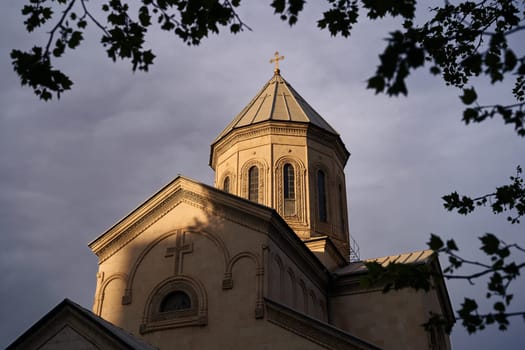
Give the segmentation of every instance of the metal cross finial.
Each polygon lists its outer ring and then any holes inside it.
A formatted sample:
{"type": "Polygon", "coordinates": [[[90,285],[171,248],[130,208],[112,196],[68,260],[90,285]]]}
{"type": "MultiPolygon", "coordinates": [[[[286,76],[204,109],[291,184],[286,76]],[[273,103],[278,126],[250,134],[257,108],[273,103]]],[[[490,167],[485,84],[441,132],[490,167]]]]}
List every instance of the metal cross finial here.
{"type": "Polygon", "coordinates": [[[279,56],[279,52],[277,51],[276,51],[273,58],[270,61],[270,63],[275,63],[275,66],[274,73],[278,75],[279,73],[280,75],[279,62],[280,60],[284,60],[285,57],[283,56],[279,56]]]}

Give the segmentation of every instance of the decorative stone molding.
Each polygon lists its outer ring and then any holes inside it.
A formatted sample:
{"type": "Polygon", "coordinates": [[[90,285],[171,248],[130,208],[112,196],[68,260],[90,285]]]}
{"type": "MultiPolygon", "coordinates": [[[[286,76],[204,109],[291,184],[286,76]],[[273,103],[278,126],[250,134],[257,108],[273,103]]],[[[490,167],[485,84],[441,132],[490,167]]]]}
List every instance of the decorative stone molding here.
{"type": "Polygon", "coordinates": [[[332,175],[328,168],[324,163],[316,162],[313,167],[311,175],[312,179],[311,180],[314,198],[315,198],[315,202],[310,204],[313,210],[311,222],[315,223],[314,230],[326,233],[332,233],[331,224],[333,216],[331,205],[334,191],[332,175]],[[319,171],[323,172],[325,176],[325,194],[326,213],[327,219],[325,223],[319,220],[319,202],[318,175],[319,171]]]}
{"type": "Polygon", "coordinates": [[[328,324],[307,316],[269,299],[265,299],[266,315],[268,321],[287,330],[299,335],[327,349],[332,349],[337,350],[341,349],[350,350],[379,350],[381,349],[328,324]]]}
{"type": "Polygon", "coordinates": [[[99,272],[97,275],[97,284],[100,283],[100,287],[97,287],[97,292],[95,296],[96,304],[94,308],[94,312],[98,315],[101,315],[106,289],[109,284],[110,283],[115,280],[122,280],[126,284],[128,280],[128,275],[124,273],[115,273],[109,276],[105,277],[106,274],[103,272],[99,272]]]}
{"type": "Polygon", "coordinates": [[[223,290],[232,289],[233,287],[233,276],[232,271],[234,266],[239,260],[244,259],[248,259],[253,261],[255,266],[255,272],[256,282],[255,289],[256,297],[255,314],[255,318],[261,318],[264,316],[263,301],[264,269],[261,263],[260,258],[258,255],[251,252],[242,252],[233,256],[228,264],[224,279],[223,278],[222,286],[223,290]]]}
{"type": "Polygon", "coordinates": [[[140,334],[167,329],[191,326],[203,326],[207,324],[207,295],[203,285],[197,280],[188,276],[179,275],[163,281],[154,289],[148,298],[143,318],[144,322],[140,327],[140,334]],[[176,310],[163,312],[161,309],[161,304],[165,297],[176,291],[180,291],[185,293],[191,301],[189,309],[176,310]]]}
{"type": "Polygon", "coordinates": [[[300,123],[294,123],[286,122],[286,123],[271,121],[261,123],[245,127],[241,130],[237,129],[212,145],[210,160],[211,167],[215,170],[217,160],[218,156],[238,143],[245,140],[263,137],[269,135],[277,135],[303,137],[306,137],[308,128],[308,124],[300,123]]]}
{"type": "Polygon", "coordinates": [[[275,207],[279,214],[290,224],[306,224],[306,215],[305,206],[306,194],[304,180],[304,174],[306,170],[304,164],[297,157],[284,156],[277,160],[274,167],[275,171],[274,177],[275,179],[275,187],[274,191],[275,195],[275,207]],[[284,182],[283,172],[285,164],[291,164],[294,170],[295,188],[295,211],[294,215],[285,215],[284,182]]]}
{"type": "Polygon", "coordinates": [[[242,165],[240,175],[240,193],[242,198],[248,199],[249,195],[249,170],[255,165],[258,169],[258,199],[257,203],[267,205],[266,194],[268,167],[267,163],[262,159],[250,159],[242,165]]]}
{"type": "Polygon", "coordinates": [[[291,295],[290,306],[294,308],[296,308],[297,302],[297,284],[295,274],[292,268],[288,267],[286,270],[287,274],[287,278],[289,279],[292,290],[291,291],[291,295]]]}
{"type": "Polygon", "coordinates": [[[179,189],[159,203],[159,204],[124,230],[114,239],[99,250],[94,252],[99,256],[99,265],[121,249],[127,244],[168,213],[181,202],[185,194],[187,194],[185,190],[179,189]]]}
{"type": "MultiPolygon", "coordinates": [[[[204,236],[214,243],[214,244],[219,250],[223,257],[224,268],[227,272],[230,259],[230,254],[225,244],[220,237],[204,230],[198,231],[194,231],[189,228],[183,228],[181,229],[177,229],[166,233],[158,237],[154,240],[143,250],[135,261],[130,271],[130,276],[127,282],[125,293],[122,299],[123,306],[132,303],[132,290],[137,270],[148,253],[161,242],[174,235],[183,237],[187,234],[194,234],[204,236]]],[[[176,272],[182,274],[180,270],[176,272]]]]}
{"type": "Polygon", "coordinates": [[[98,315],[100,315],[100,310],[101,304],[103,297],[101,292],[102,290],[102,286],[104,279],[104,275],[106,274],[102,271],[98,271],[96,275],[97,281],[94,300],[93,308],[93,312],[98,315]]]}
{"type": "Polygon", "coordinates": [[[335,156],[340,163],[342,167],[344,167],[350,155],[339,135],[330,134],[323,130],[312,125],[308,130],[308,138],[312,141],[314,141],[331,149],[335,152],[335,156]]]}
{"type": "Polygon", "coordinates": [[[237,187],[236,178],[234,172],[230,169],[223,171],[220,176],[216,185],[216,187],[224,191],[224,183],[226,178],[230,178],[229,192],[226,192],[235,195],[237,195],[237,187]]]}
{"type": "Polygon", "coordinates": [[[301,291],[301,293],[303,304],[302,306],[304,314],[307,314],[308,312],[308,300],[307,291],[305,283],[301,278],[298,283],[299,288],[301,291]]]}
{"type": "Polygon", "coordinates": [[[278,217],[278,222],[274,222],[269,231],[270,237],[276,245],[287,252],[288,258],[290,258],[301,272],[320,290],[325,290],[328,284],[328,272],[327,270],[318,259],[304,244],[301,240],[286,224],[282,218],[278,217]],[[284,232],[289,230],[289,233],[284,232]]]}

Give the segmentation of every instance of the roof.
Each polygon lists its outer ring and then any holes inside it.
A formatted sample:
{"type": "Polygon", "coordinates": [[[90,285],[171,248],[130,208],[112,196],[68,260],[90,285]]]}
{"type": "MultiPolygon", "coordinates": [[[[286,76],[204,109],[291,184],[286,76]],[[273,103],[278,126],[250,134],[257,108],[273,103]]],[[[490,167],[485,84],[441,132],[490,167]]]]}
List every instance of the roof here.
{"type": "Polygon", "coordinates": [[[271,120],[276,121],[288,121],[302,123],[309,123],[333,134],[338,135],[338,134],[295,90],[277,71],[273,76],[250,102],[218,136],[213,143],[215,143],[235,129],[262,122],[271,120]]]}
{"type": "Polygon", "coordinates": [[[60,313],[68,310],[75,313],[87,322],[94,324],[105,333],[113,338],[126,348],[136,350],[156,350],[157,348],[132,335],[132,334],[112,324],[72,301],[66,298],[39,320],[30,328],[10,345],[7,349],[17,349],[32,334],[40,329],[45,327],[60,313]]]}
{"type": "Polygon", "coordinates": [[[335,275],[349,275],[354,274],[365,273],[367,270],[365,263],[376,262],[380,264],[384,267],[391,263],[416,264],[422,264],[431,261],[433,254],[433,250],[424,250],[420,251],[413,252],[376,258],[368,259],[351,263],[344,267],[335,271],[335,275]]]}

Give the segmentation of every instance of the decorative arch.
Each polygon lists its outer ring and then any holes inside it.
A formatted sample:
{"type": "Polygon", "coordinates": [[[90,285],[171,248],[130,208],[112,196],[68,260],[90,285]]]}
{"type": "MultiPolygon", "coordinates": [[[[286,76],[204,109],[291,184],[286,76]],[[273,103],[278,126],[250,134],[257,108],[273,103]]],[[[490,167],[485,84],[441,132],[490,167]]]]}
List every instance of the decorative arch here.
{"type": "Polygon", "coordinates": [[[161,235],[154,240],[147,246],[142,251],[134,263],[130,271],[130,275],[127,280],[125,292],[124,296],[122,298],[122,304],[125,305],[131,304],[132,300],[132,290],[137,270],[144,259],[152,249],[165,239],[174,235],[186,233],[191,233],[201,235],[212,241],[219,249],[223,256],[224,268],[226,272],[230,258],[230,255],[225,243],[217,236],[205,231],[194,231],[186,229],[177,229],[161,235]]]}
{"type": "Polygon", "coordinates": [[[297,300],[297,286],[295,274],[291,267],[286,268],[286,278],[288,279],[289,283],[284,284],[287,286],[290,285],[290,290],[286,291],[290,297],[290,299],[287,298],[288,305],[294,308],[296,308],[297,300]]]}
{"type": "Polygon", "coordinates": [[[222,190],[231,194],[237,194],[236,183],[236,179],[233,172],[230,170],[225,170],[219,178],[217,185],[217,189],[218,188],[222,190]],[[229,191],[226,191],[225,186],[226,179],[229,179],[229,191]]]}
{"type": "Polygon", "coordinates": [[[319,302],[320,317],[323,321],[328,319],[327,318],[326,305],[324,300],[320,299],[319,302]]]}
{"type": "Polygon", "coordinates": [[[257,270],[261,266],[260,261],[260,260],[257,254],[250,252],[242,252],[235,255],[235,256],[231,258],[227,266],[226,272],[231,274],[233,266],[240,260],[244,258],[246,258],[253,261],[257,270]]]}
{"type": "Polygon", "coordinates": [[[293,220],[299,222],[304,223],[306,215],[305,214],[305,178],[305,165],[297,158],[289,156],[283,156],[276,161],[275,166],[275,172],[274,176],[275,180],[274,188],[276,209],[282,216],[288,220],[293,220]],[[284,170],[287,165],[293,167],[295,198],[285,198],[285,188],[284,184],[285,178],[284,170]]]}
{"type": "Polygon", "coordinates": [[[263,285],[264,270],[261,264],[260,258],[257,254],[250,252],[241,252],[232,257],[228,264],[223,282],[223,289],[233,289],[233,275],[232,271],[235,264],[242,259],[246,259],[250,260],[254,263],[255,267],[256,287],[255,285],[256,295],[256,302],[254,314],[255,314],[255,318],[260,318],[264,317],[263,298],[263,293],[262,289],[263,285]]]}
{"type": "Polygon", "coordinates": [[[180,275],[166,279],[155,287],[148,297],[143,317],[144,322],[140,326],[140,334],[166,329],[193,326],[203,326],[207,324],[207,315],[208,309],[206,292],[202,283],[196,279],[183,275],[180,275]],[[169,298],[176,292],[184,294],[189,300],[189,304],[183,308],[179,309],[165,309],[162,307],[167,298],[169,298]]]}
{"type": "Polygon", "coordinates": [[[97,304],[95,307],[95,313],[100,316],[101,315],[106,289],[107,287],[112,281],[117,280],[122,280],[126,286],[128,279],[128,275],[124,273],[116,273],[111,275],[107,278],[102,281],[101,280],[101,285],[97,294],[96,301],[97,299],[97,304]]]}
{"type": "Polygon", "coordinates": [[[257,203],[262,204],[267,204],[265,193],[268,169],[267,163],[261,159],[252,159],[243,164],[241,171],[241,197],[248,199],[249,197],[249,172],[252,167],[257,167],[258,171],[258,198],[257,203]]]}
{"type": "Polygon", "coordinates": [[[313,180],[312,178],[315,200],[315,221],[320,224],[323,225],[330,223],[332,215],[331,210],[331,199],[333,195],[331,185],[331,173],[325,165],[321,163],[317,163],[314,167],[313,180]],[[324,184],[324,188],[321,188],[322,185],[321,180],[324,184]]]}
{"type": "MultiPolygon", "coordinates": [[[[276,264],[278,269],[279,276],[277,289],[278,293],[279,300],[283,300],[284,288],[284,265],[282,261],[282,260],[278,254],[274,253],[273,255],[272,253],[273,259],[274,260],[276,264]]],[[[275,293],[276,289],[272,288],[275,293]]]]}
{"type": "Polygon", "coordinates": [[[341,237],[344,241],[348,240],[347,234],[348,230],[348,220],[346,194],[346,189],[345,184],[342,178],[339,175],[337,178],[337,207],[339,208],[339,212],[336,214],[340,217],[337,224],[340,228],[340,233],[341,237]]]}
{"type": "Polygon", "coordinates": [[[315,294],[313,290],[309,289],[309,297],[312,308],[308,310],[310,316],[316,318],[318,318],[317,311],[318,310],[316,310],[318,306],[317,303],[317,299],[315,294]]]}
{"type": "Polygon", "coordinates": [[[303,305],[302,306],[302,310],[306,315],[308,312],[308,297],[306,285],[303,279],[299,279],[298,285],[301,292],[303,305]]]}

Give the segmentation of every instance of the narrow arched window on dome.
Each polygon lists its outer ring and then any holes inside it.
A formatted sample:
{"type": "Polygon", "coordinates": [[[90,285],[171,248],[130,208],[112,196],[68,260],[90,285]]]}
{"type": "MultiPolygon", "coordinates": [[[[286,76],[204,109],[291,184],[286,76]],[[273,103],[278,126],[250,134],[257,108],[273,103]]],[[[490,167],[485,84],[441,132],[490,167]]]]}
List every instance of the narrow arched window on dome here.
{"type": "Polygon", "coordinates": [[[327,222],[327,214],[326,191],[326,178],[325,173],[320,169],[317,173],[317,177],[318,211],[319,220],[322,222],[327,222]]]}
{"type": "Polygon", "coordinates": [[[256,166],[252,166],[249,170],[248,175],[248,184],[249,188],[248,189],[248,199],[255,202],[258,202],[259,196],[259,171],[257,167],[256,166]]]}
{"type": "Polygon", "coordinates": [[[295,180],[294,167],[288,163],[283,166],[283,185],[284,207],[284,212],[285,216],[290,216],[295,215],[295,180]]]}
{"type": "Polygon", "coordinates": [[[229,193],[230,193],[230,177],[228,176],[224,179],[223,186],[223,191],[229,193]]]}

